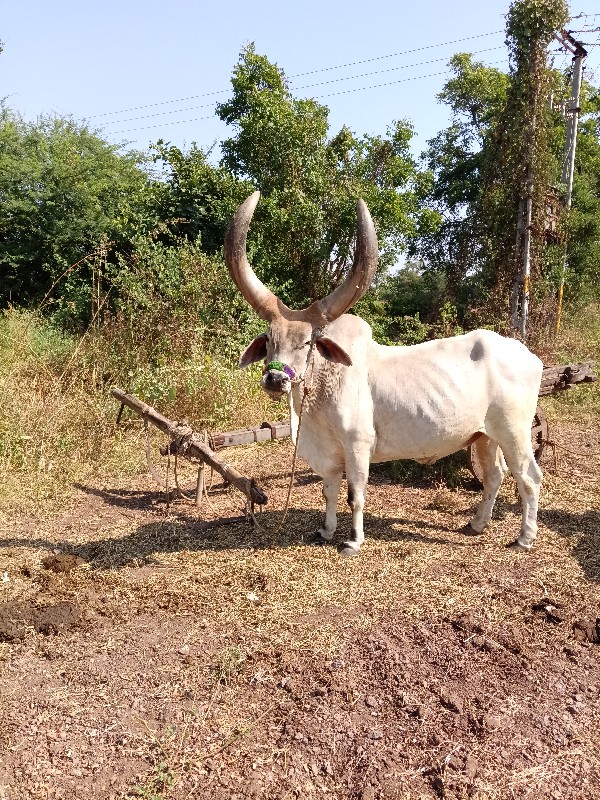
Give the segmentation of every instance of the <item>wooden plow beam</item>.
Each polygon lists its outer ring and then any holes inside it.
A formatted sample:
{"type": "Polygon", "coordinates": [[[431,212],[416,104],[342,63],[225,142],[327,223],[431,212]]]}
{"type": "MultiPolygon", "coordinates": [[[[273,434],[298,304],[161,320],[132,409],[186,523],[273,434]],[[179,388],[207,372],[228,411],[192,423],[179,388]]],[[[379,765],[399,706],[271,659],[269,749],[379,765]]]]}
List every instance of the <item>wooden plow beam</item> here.
{"type": "Polygon", "coordinates": [[[118,388],[113,388],[112,395],[122,403],[117,422],[119,421],[124,407],[128,407],[144,419],[164,432],[170,439],[169,451],[188,459],[197,459],[200,463],[199,477],[196,497],[198,502],[203,486],[203,467],[206,463],[222,476],[224,480],[233,485],[248,499],[252,511],[255,505],[267,505],[268,497],[255,481],[241,474],[235,467],[222,461],[214,451],[203,439],[202,435],[195,432],[186,424],[175,422],[165,417],[152,407],[118,388]]]}

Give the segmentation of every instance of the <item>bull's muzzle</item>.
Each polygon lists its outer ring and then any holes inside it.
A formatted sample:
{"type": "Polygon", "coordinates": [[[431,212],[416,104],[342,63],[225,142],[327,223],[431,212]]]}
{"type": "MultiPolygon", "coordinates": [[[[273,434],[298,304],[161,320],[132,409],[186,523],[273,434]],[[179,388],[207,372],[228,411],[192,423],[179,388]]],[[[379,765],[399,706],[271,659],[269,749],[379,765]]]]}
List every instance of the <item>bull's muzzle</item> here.
{"type": "Polygon", "coordinates": [[[295,376],[295,374],[292,368],[280,362],[271,362],[264,368],[261,382],[263,389],[275,399],[280,399],[283,395],[291,391],[292,381],[295,376]]]}

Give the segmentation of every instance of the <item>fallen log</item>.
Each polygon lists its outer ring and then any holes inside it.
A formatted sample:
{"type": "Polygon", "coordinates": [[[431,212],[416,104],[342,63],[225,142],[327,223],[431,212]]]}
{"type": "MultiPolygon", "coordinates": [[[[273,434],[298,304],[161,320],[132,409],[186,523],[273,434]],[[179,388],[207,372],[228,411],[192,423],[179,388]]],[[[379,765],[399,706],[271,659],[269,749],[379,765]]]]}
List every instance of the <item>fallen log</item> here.
{"type": "Polygon", "coordinates": [[[170,450],[187,458],[194,458],[211,467],[221,475],[225,480],[233,485],[247,497],[251,505],[266,505],[268,501],[266,494],[254,481],[241,474],[235,467],[222,461],[202,438],[201,434],[194,432],[187,424],[175,422],[165,417],[153,408],[132,395],[126,393],[115,386],[111,394],[122,403],[119,419],[124,405],[168,435],[171,440],[170,450]]]}
{"type": "Polygon", "coordinates": [[[595,373],[595,362],[590,361],[567,365],[549,366],[543,369],[541,384],[538,397],[547,396],[565,390],[571,389],[580,383],[589,383],[594,382],[598,379],[595,373]]]}

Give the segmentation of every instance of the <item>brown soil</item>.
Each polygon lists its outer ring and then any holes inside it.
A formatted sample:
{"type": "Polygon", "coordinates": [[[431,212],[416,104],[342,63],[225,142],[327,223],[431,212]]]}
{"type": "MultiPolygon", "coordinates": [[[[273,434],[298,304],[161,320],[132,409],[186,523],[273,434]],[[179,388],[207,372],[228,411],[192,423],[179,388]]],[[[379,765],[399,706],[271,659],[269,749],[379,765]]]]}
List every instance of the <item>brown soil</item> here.
{"type": "MultiPolygon", "coordinates": [[[[530,555],[505,549],[519,527],[513,484],[507,480],[491,529],[479,538],[459,534],[479,498],[465,484],[454,490],[437,481],[397,485],[383,469],[374,470],[367,503],[365,547],[357,559],[341,560],[334,548],[305,545],[321,517],[320,485],[301,463],[288,519],[280,531],[277,526],[285,499],[291,450],[288,443],[251,447],[227,454],[241,471],[255,476],[271,499],[256,531],[241,523],[207,530],[191,504],[170,503],[143,478],[127,486],[76,486],[71,507],[53,519],[4,519],[0,544],[0,798],[135,798],[350,798],[357,800],[408,798],[596,798],[600,781],[600,506],[597,462],[574,455],[580,443],[554,429],[552,435],[574,452],[547,453],[538,543],[530,555]]],[[[240,496],[217,483],[203,512],[205,518],[240,514],[240,496]]],[[[349,517],[341,495],[339,541],[349,532],[349,517]]],[[[600,432],[591,425],[584,445],[600,452],[600,432]]]]}

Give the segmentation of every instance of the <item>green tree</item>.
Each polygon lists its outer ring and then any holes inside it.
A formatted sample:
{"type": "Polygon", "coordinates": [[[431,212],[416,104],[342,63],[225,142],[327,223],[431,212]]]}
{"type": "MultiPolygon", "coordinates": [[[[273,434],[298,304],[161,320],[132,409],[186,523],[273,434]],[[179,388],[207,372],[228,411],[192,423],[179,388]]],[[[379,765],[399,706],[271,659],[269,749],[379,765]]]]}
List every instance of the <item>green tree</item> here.
{"type": "Polygon", "coordinates": [[[154,162],[162,165],[162,178],[154,181],[151,188],[152,205],[163,226],[156,233],[156,238],[166,244],[174,245],[181,241],[196,242],[200,240],[202,250],[209,254],[218,253],[222,248],[226,230],[231,217],[237,207],[253,189],[250,183],[239,180],[224,167],[209,164],[208,155],[194,144],[187,153],[160,140],[152,148],[154,162]]]}
{"type": "Polygon", "coordinates": [[[511,288],[521,259],[520,245],[516,247],[518,215],[530,195],[532,202],[532,272],[536,289],[534,308],[541,315],[548,292],[547,249],[544,244],[545,207],[548,188],[555,183],[559,159],[555,145],[555,121],[549,106],[550,92],[556,77],[546,66],[546,50],[556,31],[565,24],[567,11],[564,0],[516,0],[510,6],[506,27],[510,64],[509,75],[475,62],[466,54],[456,55],[450,63],[455,73],[438,98],[449,106],[453,114],[452,125],[431,141],[425,157],[427,165],[434,171],[435,179],[429,202],[445,220],[437,232],[421,238],[414,252],[422,258],[428,270],[441,270],[445,278],[447,298],[458,305],[461,316],[469,324],[494,324],[506,329],[511,288]]]}
{"type": "MultiPolygon", "coordinates": [[[[454,74],[437,98],[449,107],[452,114],[451,125],[429,142],[424,157],[425,163],[435,176],[427,201],[430,207],[439,214],[442,221],[438,229],[426,231],[412,243],[411,253],[423,261],[424,272],[439,275],[445,286],[445,294],[462,309],[477,301],[477,284],[481,274],[481,264],[477,264],[477,252],[474,247],[473,236],[482,188],[483,175],[493,143],[498,121],[506,105],[510,78],[500,71],[473,60],[469,53],[454,55],[449,64],[454,74]]],[[[426,314],[433,309],[423,306],[420,312],[426,314]]],[[[423,294],[423,302],[427,302],[427,296],[423,294]]]]}
{"type": "Polygon", "coordinates": [[[234,135],[222,144],[222,166],[240,180],[247,180],[261,190],[262,197],[250,235],[253,263],[259,273],[291,303],[303,304],[327,292],[342,278],[352,258],[355,229],[355,203],[360,196],[365,199],[376,222],[381,251],[381,270],[395,263],[410,237],[419,229],[428,229],[435,225],[438,215],[420,207],[419,199],[428,185],[429,174],[420,172],[408,152],[412,131],[406,122],[394,122],[386,136],[356,136],[344,126],[334,137],[328,138],[328,108],[311,99],[295,99],[290,91],[283,71],[256,52],[251,44],[242,53],[232,75],[232,99],[216,107],[219,117],[234,128],[234,135]]]}
{"type": "MultiPolygon", "coordinates": [[[[567,267],[565,277],[565,304],[572,310],[577,309],[593,300],[598,302],[600,298],[600,91],[584,81],[580,98],[581,118],[578,131],[571,215],[567,223],[567,267]]],[[[563,98],[569,97],[570,76],[566,75],[562,83],[563,98]]],[[[561,118],[557,123],[557,131],[564,132],[564,124],[561,118]]],[[[557,150],[564,144],[564,136],[558,137],[557,150]]]]}
{"type": "MultiPolygon", "coordinates": [[[[3,276],[0,285],[0,305],[34,303],[44,296],[53,282],[69,267],[95,251],[101,241],[110,241],[121,247],[143,216],[140,203],[148,183],[148,176],[141,168],[142,157],[137,154],[121,155],[116,147],[105,142],[86,127],[68,119],[48,117],[31,124],[5,109],[0,118],[0,267],[3,276]]],[[[89,274],[83,269],[73,271],[63,289],[63,300],[70,293],[70,301],[78,305],[91,291],[89,274]]]]}

